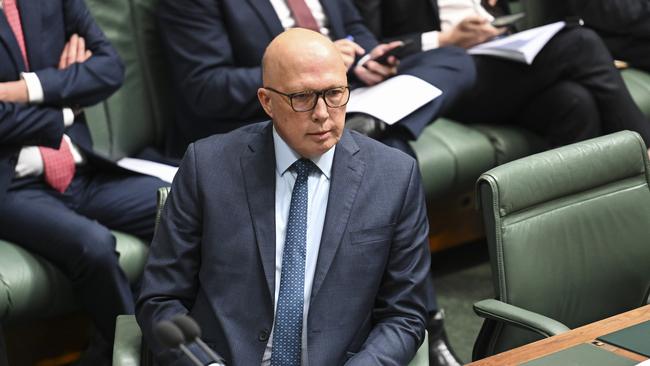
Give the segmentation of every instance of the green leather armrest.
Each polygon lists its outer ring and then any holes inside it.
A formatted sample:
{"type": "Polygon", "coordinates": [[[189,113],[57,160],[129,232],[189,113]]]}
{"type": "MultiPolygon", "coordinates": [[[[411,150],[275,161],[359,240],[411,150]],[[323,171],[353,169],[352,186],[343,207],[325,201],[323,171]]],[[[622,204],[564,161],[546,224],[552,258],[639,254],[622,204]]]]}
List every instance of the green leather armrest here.
{"type": "Polygon", "coordinates": [[[141,358],[141,346],[142,334],[134,315],[120,315],[117,317],[116,326],[115,339],[113,351],[113,366],[139,366],[141,358]]]}
{"type": "Polygon", "coordinates": [[[473,307],[476,314],[480,317],[508,323],[509,324],[532,331],[541,335],[547,337],[563,333],[570,330],[567,326],[557,321],[542,315],[493,299],[487,299],[476,302],[473,307]]]}
{"type": "Polygon", "coordinates": [[[428,341],[428,332],[425,331],[425,337],[423,342],[412,361],[410,362],[408,366],[429,366],[428,341]]]}

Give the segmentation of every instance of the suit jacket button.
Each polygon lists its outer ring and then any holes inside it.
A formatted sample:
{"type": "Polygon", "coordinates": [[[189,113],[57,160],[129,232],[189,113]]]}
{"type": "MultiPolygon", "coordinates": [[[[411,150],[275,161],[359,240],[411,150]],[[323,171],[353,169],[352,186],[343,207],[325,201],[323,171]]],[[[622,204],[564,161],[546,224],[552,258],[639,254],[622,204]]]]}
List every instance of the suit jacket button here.
{"type": "Polygon", "coordinates": [[[270,333],[267,329],[263,329],[265,330],[260,331],[258,338],[259,341],[263,342],[267,342],[269,338],[270,333]]]}

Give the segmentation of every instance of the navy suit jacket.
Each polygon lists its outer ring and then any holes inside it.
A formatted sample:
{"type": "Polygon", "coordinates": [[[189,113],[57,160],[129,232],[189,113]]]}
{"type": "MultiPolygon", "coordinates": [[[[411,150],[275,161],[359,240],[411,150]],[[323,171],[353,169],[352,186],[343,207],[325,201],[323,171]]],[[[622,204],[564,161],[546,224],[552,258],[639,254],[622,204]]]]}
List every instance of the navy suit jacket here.
{"type": "MultiPolygon", "coordinates": [[[[106,98],[120,86],[123,80],[124,68],[118,56],[94,21],[82,0],[18,0],[30,71],[35,72],[40,80],[44,93],[44,103],[40,105],[0,102],[0,203],[14,174],[15,166],[20,149],[26,145],[57,147],[64,133],[68,134],[89,158],[93,159],[90,134],[82,116],[75,119],[75,123],[64,132],[62,107],[82,107],[94,104],[106,98]],[[74,32],[85,38],[87,48],[93,52],[92,58],[83,63],[77,63],[63,70],[58,70],[57,66],[65,44],[74,32]]],[[[19,80],[21,72],[27,71],[17,42],[3,12],[0,12],[0,82],[19,80]]]]}
{"type": "MultiPolygon", "coordinates": [[[[266,120],[266,116],[257,99],[257,89],[262,86],[261,62],[264,51],[273,38],[284,30],[270,0],[194,0],[188,1],[162,0],[159,9],[159,18],[162,37],[171,66],[178,108],[169,148],[173,155],[181,155],[188,143],[215,133],[223,133],[252,122],[266,120]]],[[[402,62],[399,72],[415,75],[441,88],[446,95],[438,99],[455,99],[460,90],[467,89],[474,79],[473,63],[461,50],[443,50],[410,62],[402,62]]],[[[366,27],[351,0],[320,0],[329,23],[330,38],[334,40],[350,36],[369,53],[379,42],[366,27]]],[[[421,115],[412,114],[409,121],[402,121],[416,138],[423,128],[437,116],[440,106],[422,109],[421,115]]],[[[352,85],[359,84],[351,71],[347,76],[352,85]]]]}
{"type": "Polygon", "coordinates": [[[395,38],[414,33],[418,35],[424,32],[440,30],[440,21],[437,0],[353,0],[370,31],[381,39],[388,39],[395,38]]]}
{"type": "MultiPolygon", "coordinates": [[[[165,365],[190,365],[189,360],[174,352],[165,351],[152,337],[152,328],[158,321],[188,312],[202,327],[204,340],[226,359],[228,366],[260,365],[274,319],[275,243],[275,160],[271,124],[263,122],[244,127],[228,134],[216,135],[190,145],[173,184],[144,271],[141,294],[136,307],[136,316],[143,331],[145,340],[165,365]]],[[[337,146],[334,158],[328,204],[312,290],[308,322],[308,356],[310,366],[351,365],[406,365],[415,354],[423,339],[426,324],[425,285],[430,264],[427,243],[428,226],[423,191],[416,162],[406,155],[369,138],[346,130],[337,146]]]]}

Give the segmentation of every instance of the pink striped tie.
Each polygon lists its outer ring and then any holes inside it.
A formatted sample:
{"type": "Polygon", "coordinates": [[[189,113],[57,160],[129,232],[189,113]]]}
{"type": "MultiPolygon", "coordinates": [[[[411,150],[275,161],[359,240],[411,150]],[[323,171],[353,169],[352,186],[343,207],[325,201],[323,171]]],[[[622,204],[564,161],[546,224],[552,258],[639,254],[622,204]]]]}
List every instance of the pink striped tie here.
{"type": "Polygon", "coordinates": [[[293,16],[297,26],[298,27],[310,29],[317,32],[321,32],[317,22],[314,17],[310,9],[304,0],[287,0],[287,4],[293,16]]]}
{"type": "MultiPolygon", "coordinates": [[[[39,146],[39,150],[43,160],[45,181],[58,192],[63,193],[70,184],[74,176],[76,167],[74,161],[69,145],[65,139],[62,139],[59,149],[55,149],[39,146]]],[[[4,9],[5,15],[19,45],[25,65],[27,71],[29,66],[22,27],[20,16],[15,0],[4,0],[4,9]]]]}
{"type": "Polygon", "coordinates": [[[20,48],[25,65],[26,69],[29,70],[29,64],[28,62],[25,44],[21,21],[20,17],[16,3],[16,0],[4,0],[4,9],[5,15],[10,26],[14,34],[20,48]]]}

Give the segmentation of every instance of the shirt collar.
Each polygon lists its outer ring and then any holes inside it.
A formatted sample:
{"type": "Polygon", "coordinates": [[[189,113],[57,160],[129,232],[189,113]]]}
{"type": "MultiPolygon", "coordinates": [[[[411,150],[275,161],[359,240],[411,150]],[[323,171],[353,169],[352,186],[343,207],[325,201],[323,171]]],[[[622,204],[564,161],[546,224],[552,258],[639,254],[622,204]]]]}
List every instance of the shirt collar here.
{"type": "MultiPolygon", "coordinates": [[[[276,131],[275,127],[273,127],[273,138],[276,164],[276,168],[279,175],[282,176],[293,163],[302,157],[290,147],[287,144],[276,131]]],[[[318,156],[310,159],[320,170],[322,174],[324,174],[327,179],[330,179],[333,160],[336,145],[320,156],[318,156]]]]}

